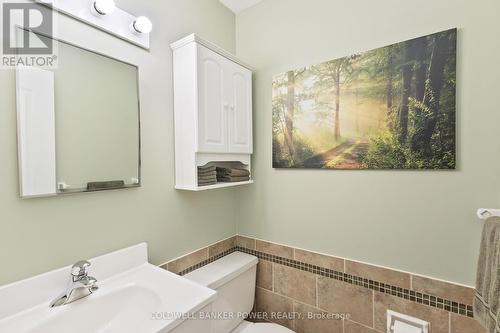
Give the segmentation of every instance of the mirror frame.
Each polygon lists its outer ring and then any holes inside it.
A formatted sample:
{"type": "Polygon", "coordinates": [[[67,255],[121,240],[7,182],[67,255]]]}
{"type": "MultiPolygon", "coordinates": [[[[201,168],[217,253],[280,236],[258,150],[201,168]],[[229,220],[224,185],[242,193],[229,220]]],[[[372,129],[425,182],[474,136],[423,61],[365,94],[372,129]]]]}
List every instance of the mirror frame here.
{"type": "MultiPolygon", "coordinates": [[[[20,67],[16,65],[15,74],[16,108],[17,136],[18,162],[19,194],[22,199],[36,198],[41,197],[53,197],[70,194],[83,193],[92,193],[97,192],[119,190],[142,187],[142,135],[141,116],[142,116],[140,99],[140,77],[138,65],[82,46],[56,37],[33,31],[33,29],[17,26],[17,28],[30,32],[43,37],[52,39],[56,42],[65,44],[116,61],[136,68],[137,98],[137,114],[138,136],[138,157],[137,161],[138,173],[138,183],[126,185],[118,188],[109,188],[89,190],[84,188],[60,190],[57,185],[57,172],[56,175],[56,182],[54,185],[55,193],[37,194],[32,195],[23,193],[23,180],[22,143],[22,130],[20,122],[20,116],[21,112],[19,98],[19,88],[18,84],[20,67]]],[[[54,106],[54,115],[55,113],[55,104],[54,106]]],[[[32,68],[28,66],[27,68],[32,68]]]]}

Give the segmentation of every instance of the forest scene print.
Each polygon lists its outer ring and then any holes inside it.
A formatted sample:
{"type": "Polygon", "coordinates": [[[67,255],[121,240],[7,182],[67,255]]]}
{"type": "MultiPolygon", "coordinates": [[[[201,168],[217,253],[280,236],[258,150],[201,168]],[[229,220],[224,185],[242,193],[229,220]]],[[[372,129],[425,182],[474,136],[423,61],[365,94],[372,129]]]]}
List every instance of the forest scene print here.
{"type": "Polygon", "coordinates": [[[445,31],[311,66],[276,75],[273,79],[272,115],[273,119],[273,168],[366,169],[455,169],[456,158],[455,135],[456,111],[456,51],[457,29],[445,31]]]}

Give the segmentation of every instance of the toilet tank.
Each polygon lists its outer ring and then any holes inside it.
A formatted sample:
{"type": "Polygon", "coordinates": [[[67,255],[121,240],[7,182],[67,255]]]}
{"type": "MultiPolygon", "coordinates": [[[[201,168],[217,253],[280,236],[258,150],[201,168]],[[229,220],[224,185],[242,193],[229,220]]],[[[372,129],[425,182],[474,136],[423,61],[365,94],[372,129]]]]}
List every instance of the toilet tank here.
{"type": "Polygon", "coordinates": [[[244,314],[250,313],[254,304],[256,279],[256,269],[258,261],[257,257],[240,252],[235,252],[186,275],[184,277],[209,288],[217,291],[217,296],[212,305],[212,333],[229,333],[245,319],[244,314]]]}

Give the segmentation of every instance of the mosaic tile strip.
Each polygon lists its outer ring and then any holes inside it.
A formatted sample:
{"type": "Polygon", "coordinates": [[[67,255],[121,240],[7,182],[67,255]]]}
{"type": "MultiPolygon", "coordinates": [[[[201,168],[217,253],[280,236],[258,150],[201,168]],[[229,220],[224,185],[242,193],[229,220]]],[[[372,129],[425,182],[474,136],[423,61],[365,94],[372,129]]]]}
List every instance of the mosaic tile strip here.
{"type": "Polygon", "coordinates": [[[189,273],[234,252],[238,251],[256,256],[260,259],[308,272],[340,281],[350,284],[366,288],[410,301],[457,314],[473,318],[473,310],[471,305],[463,304],[439,297],[399,287],[353,275],[286,258],[281,257],[237,246],[210,258],[188,268],[179,273],[181,276],[189,273]]]}

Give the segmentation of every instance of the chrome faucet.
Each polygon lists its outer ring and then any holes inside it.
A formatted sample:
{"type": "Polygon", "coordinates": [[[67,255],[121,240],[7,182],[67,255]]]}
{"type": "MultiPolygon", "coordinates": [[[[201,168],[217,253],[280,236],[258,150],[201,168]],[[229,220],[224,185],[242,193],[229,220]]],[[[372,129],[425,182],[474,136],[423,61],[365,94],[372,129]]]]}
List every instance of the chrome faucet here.
{"type": "Polygon", "coordinates": [[[98,289],[97,283],[97,279],[88,275],[88,270],[91,264],[87,261],[79,261],[73,265],[71,271],[71,278],[70,282],[66,291],[64,292],[51,303],[50,307],[55,307],[68,304],[80,299],[88,296],[94,292],[98,289]]]}

